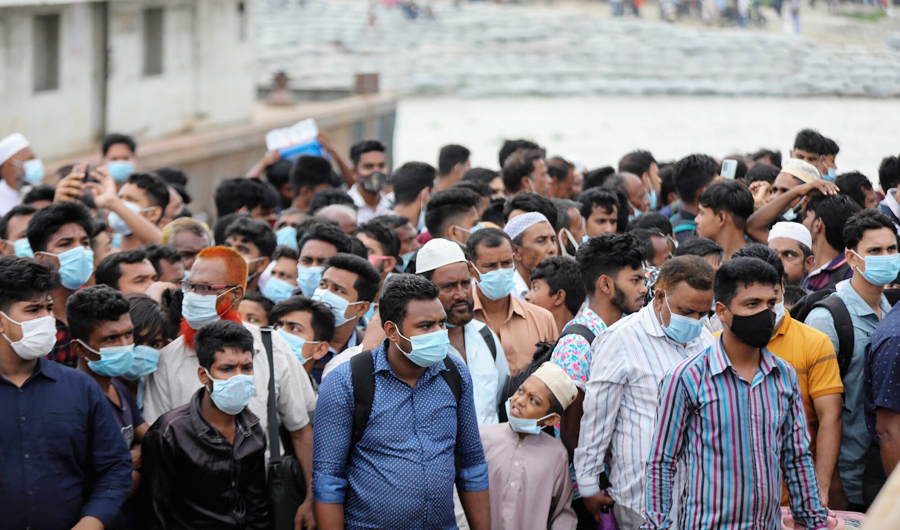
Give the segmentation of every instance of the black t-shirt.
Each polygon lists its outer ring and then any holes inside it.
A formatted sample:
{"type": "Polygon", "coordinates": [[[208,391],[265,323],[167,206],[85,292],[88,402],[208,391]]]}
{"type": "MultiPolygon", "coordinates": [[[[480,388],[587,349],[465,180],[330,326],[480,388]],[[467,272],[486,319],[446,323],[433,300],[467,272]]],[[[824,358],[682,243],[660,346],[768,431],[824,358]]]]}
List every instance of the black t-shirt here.
{"type": "Polygon", "coordinates": [[[110,400],[108,400],[120,429],[128,447],[132,449],[134,445],[134,430],[145,422],[134,398],[123,382],[112,378],[111,382],[118,394],[122,407],[119,407],[110,400]]]}

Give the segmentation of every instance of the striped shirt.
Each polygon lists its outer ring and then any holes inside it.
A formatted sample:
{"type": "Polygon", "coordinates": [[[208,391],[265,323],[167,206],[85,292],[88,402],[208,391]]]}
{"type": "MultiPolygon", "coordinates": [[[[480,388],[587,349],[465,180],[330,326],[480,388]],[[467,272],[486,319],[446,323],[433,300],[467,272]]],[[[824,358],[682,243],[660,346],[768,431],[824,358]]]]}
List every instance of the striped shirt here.
{"type": "Polygon", "coordinates": [[[638,513],[643,510],[646,485],[645,468],[656,418],[659,383],[667,371],[689,357],[706,350],[715,340],[705,328],[699,337],[683,346],[665,335],[652,304],[612,325],[593,342],[590,376],[586,386],[579,440],[574,456],[577,484],[583,497],[593,496],[600,491],[598,480],[604,469],[604,458],[611,445],[612,456],[609,474],[611,486],[607,493],[618,503],[638,513]]]}
{"type": "Polygon", "coordinates": [[[670,512],[676,463],[684,459],[688,479],[680,499],[681,508],[677,515],[679,528],[695,530],[777,530],[781,528],[780,504],[783,472],[794,519],[806,529],[825,529],[827,510],[822,504],[814,467],[808,448],[809,434],[796,374],[791,365],[762,347],[759,368],[749,384],[732,367],[720,339],[704,352],[680,364],[664,379],[660,388],[658,422],[654,433],[647,471],[648,480],[644,530],[669,529],[673,523],[670,512]]]}

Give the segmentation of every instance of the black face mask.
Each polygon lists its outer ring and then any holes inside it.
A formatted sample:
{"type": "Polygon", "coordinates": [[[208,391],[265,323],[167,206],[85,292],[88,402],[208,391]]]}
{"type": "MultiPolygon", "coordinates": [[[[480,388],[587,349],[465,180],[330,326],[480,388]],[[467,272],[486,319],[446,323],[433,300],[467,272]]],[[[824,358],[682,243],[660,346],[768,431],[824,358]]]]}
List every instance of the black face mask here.
{"type": "Polygon", "coordinates": [[[360,186],[365,190],[371,193],[376,193],[382,190],[387,181],[387,177],[384,173],[377,171],[366,176],[360,178],[359,181],[360,186]]]}
{"type": "Polygon", "coordinates": [[[730,326],[731,332],[741,341],[750,346],[757,348],[761,348],[767,345],[775,331],[776,316],[775,312],[767,308],[755,314],[747,316],[742,316],[734,314],[732,322],[730,326]]]}

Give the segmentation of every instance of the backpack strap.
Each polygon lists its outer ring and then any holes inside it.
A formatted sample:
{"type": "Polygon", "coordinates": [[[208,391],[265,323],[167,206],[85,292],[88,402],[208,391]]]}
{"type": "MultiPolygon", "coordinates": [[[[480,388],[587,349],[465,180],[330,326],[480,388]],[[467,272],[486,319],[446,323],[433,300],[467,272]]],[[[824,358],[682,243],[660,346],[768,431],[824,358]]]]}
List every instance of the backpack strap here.
{"type": "Polygon", "coordinates": [[[441,370],[439,373],[450,388],[458,404],[460,400],[462,392],[462,385],[461,376],[456,366],[448,356],[444,358],[443,362],[447,370],[441,370]]]}
{"type": "Polygon", "coordinates": [[[353,425],[350,448],[354,446],[362,437],[366,428],[371,412],[375,392],[374,359],[369,349],[350,358],[351,375],[353,387],[354,406],[353,417],[353,425]]]}
{"type": "Polygon", "coordinates": [[[839,349],[838,347],[837,358],[841,378],[843,379],[849,367],[854,351],[854,332],[850,314],[846,306],[842,300],[834,294],[828,297],[815,303],[812,308],[820,307],[826,309],[832,316],[836,333],[838,337],[839,349]]]}
{"type": "MultiPolygon", "coordinates": [[[[496,361],[497,355],[497,350],[493,335],[488,325],[484,325],[479,332],[479,333],[487,345],[491,353],[493,359],[496,361]]],[[[455,369],[455,366],[452,368],[455,369]]]]}
{"type": "Polygon", "coordinates": [[[560,335],[560,338],[573,334],[577,334],[586,339],[589,345],[592,344],[596,336],[588,327],[582,324],[571,324],[566,326],[560,335]]]}
{"type": "Polygon", "coordinates": [[[261,338],[266,351],[270,374],[268,386],[267,415],[267,432],[270,448],[270,459],[277,462],[280,458],[280,438],[278,432],[278,428],[279,424],[276,407],[275,374],[271,328],[260,328],[261,338]]]}

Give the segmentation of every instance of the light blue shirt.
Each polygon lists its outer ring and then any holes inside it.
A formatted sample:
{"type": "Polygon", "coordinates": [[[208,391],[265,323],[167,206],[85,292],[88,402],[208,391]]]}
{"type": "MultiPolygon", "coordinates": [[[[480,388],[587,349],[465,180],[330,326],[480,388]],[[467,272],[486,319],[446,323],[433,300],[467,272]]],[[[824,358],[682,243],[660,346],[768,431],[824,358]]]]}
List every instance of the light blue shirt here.
{"type": "MultiPolygon", "coordinates": [[[[851,286],[851,280],[844,280],[836,285],[837,295],[845,304],[850,314],[854,333],[854,348],[849,367],[843,379],[844,391],[844,404],[841,449],[838,462],[841,478],[846,495],[851,503],[863,504],[862,489],[862,476],[865,463],[864,459],[871,443],[865,422],[864,409],[863,371],[865,357],[865,349],[870,337],[881,321],[872,309],[851,286]]],[[[840,350],[832,316],[827,309],[817,308],[812,310],[805,321],[806,324],[828,335],[836,351],[840,350]]],[[[886,298],[882,295],[880,305],[883,319],[892,308],[886,298]]]]}

